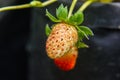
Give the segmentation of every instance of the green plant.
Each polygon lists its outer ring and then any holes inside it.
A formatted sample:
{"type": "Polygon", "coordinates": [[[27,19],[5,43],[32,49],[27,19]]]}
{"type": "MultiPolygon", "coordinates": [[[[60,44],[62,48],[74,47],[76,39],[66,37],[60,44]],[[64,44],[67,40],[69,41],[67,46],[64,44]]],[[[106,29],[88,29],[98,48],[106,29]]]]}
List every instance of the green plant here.
{"type": "Polygon", "coordinates": [[[78,50],[76,49],[72,49],[73,48],[88,48],[88,45],[83,42],[84,37],[85,38],[89,39],[88,35],[89,36],[93,36],[94,35],[91,29],[85,26],[83,26],[81,25],[84,20],[84,15],[83,11],[91,4],[98,1],[99,0],[88,0],[84,3],[83,4],[74,14],[73,12],[74,8],[77,2],[77,0],[73,0],[69,10],[68,9],[66,5],[65,7],[62,3],[56,10],[56,17],[55,17],[46,10],[46,16],[52,21],[56,23],[50,27],[49,27],[47,23],[46,28],[46,34],[48,37],[47,41],[46,42],[46,47],[47,55],[52,59],[54,59],[54,61],[57,67],[59,67],[61,70],[68,71],[74,68],[76,61],[78,50]],[[72,50],[71,52],[71,48],[72,50]],[[63,44],[65,45],[62,45],[63,44]]]}
{"type": "MultiPolygon", "coordinates": [[[[67,6],[65,6],[62,4],[57,8],[56,13],[56,17],[55,17],[46,10],[46,16],[50,18],[51,22],[52,21],[56,23],[51,27],[49,27],[47,23],[46,27],[45,30],[46,30],[46,34],[48,37],[47,41],[46,42],[46,49],[48,56],[52,59],[54,59],[54,62],[61,70],[68,71],[73,69],[75,65],[78,54],[78,48],[88,48],[88,45],[83,42],[84,37],[85,38],[89,39],[88,35],[89,36],[93,36],[94,35],[91,29],[85,26],[83,26],[81,25],[84,20],[84,10],[90,5],[95,2],[108,3],[112,1],[113,0],[85,0],[85,1],[75,13],[73,13],[74,8],[77,2],[77,0],[73,0],[69,10],[68,10],[67,6]]],[[[36,0],[34,0],[27,4],[25,4],[13,6],[4,7],[0,8],[0,12],[11,10],[22,9],[24,8],[39,7],[39,8],[47,6],[58,0],[50,0],[43,2],[36,0]]]]}

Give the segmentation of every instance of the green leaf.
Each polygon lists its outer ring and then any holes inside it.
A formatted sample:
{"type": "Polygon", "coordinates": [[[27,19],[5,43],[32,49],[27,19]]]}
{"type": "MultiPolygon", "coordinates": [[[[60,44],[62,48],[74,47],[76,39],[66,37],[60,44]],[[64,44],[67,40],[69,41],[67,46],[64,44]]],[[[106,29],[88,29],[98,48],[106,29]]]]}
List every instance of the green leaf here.
{"type": "Polygon", "coordinates": [[[45,32],[48,37],[51,32],[51,30],[48,24],[46,24],[45,28],[45,32]]]}
{"type": "Polygon", "coordinates": [[[79,27],[83,32],[84,30],[84,33],[88,36],[93,36],[94,35],[91,29],[85,26],[79,26],[79,27]]]}
{"type": "Polygon", "coordinates": [[[76,13],[69,18],[69,23],[74,25],[78,25],[82,23],[84,19],[84,16],[82,12],[81,11],[77,11],[76,13]]]}
{"type": "Polygon", "coordinates": [[[89,46],[88,45],[84,43],[79,41],[77,44],[77,47],[80,48],[89,48],[89,46]]]}
{"type": "Polygon", "coordinates": [[[60,20],[56,19],[53,15],[48,12],[48,10],[46,10],[46,16],[48,16],[51,21],[56,22],[62,22],[60,20]]]}
{"type": "Polygon", "coordinates": [[[87,34],[82,30],[81,31],[80,27],[76,26],[77,30],[78,30],[78,34],[81,41],[85,36],[88,40],[89,39],[87,34]]]}
{"type": "Polygon", "coordinates": [[[78,31],[79,41],[82,41],[85,37],[85,35],[80,31],[78,31]]]}
{"type": "Polygon", "coordinates": [[[82,41],[84,37],[85,39],[85,36],[88,40],[89,39],[88,36],[93,36],[94,35],[91,29],[85,26],[74,26],[77,28],[78,32],[79,40],[82,41]]]}
{"type": "Polygon", "coordinates": [[[66,20],[68,15],[68,11],[67,7],[64,7],[62,3],[58,8],[57,10],[56,8],[56,14],[57,18],[63,21],[65,21],[66,20]]]}

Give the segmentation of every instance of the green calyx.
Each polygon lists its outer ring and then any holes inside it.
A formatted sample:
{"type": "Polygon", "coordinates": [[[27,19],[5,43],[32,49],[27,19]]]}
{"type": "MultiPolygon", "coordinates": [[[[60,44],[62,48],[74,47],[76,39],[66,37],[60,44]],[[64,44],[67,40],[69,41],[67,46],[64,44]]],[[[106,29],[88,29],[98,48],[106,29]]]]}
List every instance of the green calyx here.
{"type": "Polygon", "coordinates": [[[51,29],[48,24],[46,24],[45,31],[47,36],[49,36],[50,32],[51,34],[51,29]]]}
{"type": "Polygon", "coordinates": [[[85,26],[75,26],[78,32],[78,38],[77,47],[80,48],[88,48],[89,46],[83,42],[84,37],[85,38],[89,39],[88,35],[89,36],[93,36],[94,35],[91,29],[85,26]]]}
{"type": "Polygon", "coordinates": [[[51,21],[56,22],[63,22],[73,25],[79,25],[83,22],[84,18],[84,16],[82,12],[81,11],[77,11],[77,12],[70,16],[70,18],[68,18],[68,10],[67,6],[64,7],[62,3],[58,8],[57,10],[56,8],[56,17],[55,17],[51,14],[47,11],[49,10],[46,10],[46,16],[48,16],[51,21]]]}
{"type": "MultiPolygon", "coordinates": [[[[88,36],[93,36],[94,35],[91,29],[85,26],[79,26],[84,20],[84,16],[82,12],[79,10],[73,14],[68,18],[68,10],[67,6],[64,7],[62,3],[56,10],[56,17],[55,17],[51,14],[47,11],[49,10],[46,10],[46,15],[51,21],[59,23],[59,22],[63,22],[74,26],[77,30],[79,38],[78,37],[77,47],[80,48],[88,48],[88,44],[87,46],[84,42],[83,44],[83,38],[85,38],[89,39],[88,36]]],[[[47,24],[45,30],[47,36],[49,36],[49,35],[51,31],[51,29],[47,24]]]]}

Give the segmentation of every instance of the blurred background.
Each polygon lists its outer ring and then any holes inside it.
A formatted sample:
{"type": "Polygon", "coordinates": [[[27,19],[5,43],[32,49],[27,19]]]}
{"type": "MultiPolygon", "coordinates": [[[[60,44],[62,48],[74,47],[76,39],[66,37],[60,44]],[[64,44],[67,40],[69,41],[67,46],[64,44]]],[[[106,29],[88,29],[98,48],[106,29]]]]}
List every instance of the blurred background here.
{"type": "MultiPolygon", "coordinates": [[[[29,9],[21,9],[23,10],[18,10],[10,11],[0,12],[0,80],[27,80],[28,66],[28,55],[29,55],[25,48],[27,42],[29,38],[30,26],[31,14],[31,10],[29,9]]],[[[0,7],[2,7],[6,6],[22,4],[30,2],[29,0],[0,0],[0,7]]]]}
{"type": "MultiPolygon", "coordinates": [[[[54,24],[45,16],[45,12],[46,8],[53,14],[55,14],[55,10],[62,2],[65,6],[66,5],[70,6],[72,0],[58,0],[58,2],[52,4],[46,7],[42,8],[35,8],[16,10],[12,11],[0,12],[0,80],[120,80],[120,5],[119,0],[115,0],[113,3],[109,4],[103,4],[97,3],[93,4],[86,9],[84,13],[85,13],[85,20],[83,24],[81,25],[86,25],[92,29],[95,35],[94,37],[90,37],[90,40],[84,40],[90,47],[91,48],[85,49],[79,49],[79,57],[78,57],[76,66],[74,70],[67,72],[62,71],[57,68],[54,64],[52,60],[48,58],[46,54],[45,47],[45,42],[47,38],[44,31],[46,23],[47,23],[51,25],[54,24]]],[[[8,6],[13,5],[28,3],[31,1],[29,0],[0,0],[0,7],[8,6]]],[[[75,10],[77,10],[81,4],[81,1],[79,1],[76,6],[75,10]]]]}

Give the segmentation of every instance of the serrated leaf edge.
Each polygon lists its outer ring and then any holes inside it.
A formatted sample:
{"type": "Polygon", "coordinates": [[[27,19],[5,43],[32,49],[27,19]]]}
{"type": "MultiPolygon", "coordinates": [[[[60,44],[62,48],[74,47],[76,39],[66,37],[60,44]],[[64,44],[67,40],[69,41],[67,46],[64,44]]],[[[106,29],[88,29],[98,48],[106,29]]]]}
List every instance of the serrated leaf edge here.
{"type": "Polygon", "coordinates": [[[66,5],[65,8],[63,4],[62,4],[56,9],[56,17],[60,20],[62,21],[66,21],[68,14],[68,9],[66,5]],[[61,16],[62,13],[64,16],[61,16]],[[63,13],[64,11],[64,15],[63,13]]]}

